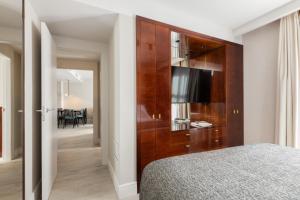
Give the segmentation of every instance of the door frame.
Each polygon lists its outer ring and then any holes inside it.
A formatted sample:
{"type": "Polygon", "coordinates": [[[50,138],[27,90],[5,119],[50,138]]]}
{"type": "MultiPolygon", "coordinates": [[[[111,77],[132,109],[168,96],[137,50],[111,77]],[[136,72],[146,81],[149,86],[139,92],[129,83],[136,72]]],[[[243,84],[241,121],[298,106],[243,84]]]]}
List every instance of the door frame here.
{"type": "Polygon", "coordinates": [[[57,61],[57,69],[61,69],[80,70],[86,70],[93,71],[93,141],[95,145],[101,145],[100,142],[101,137],[100,120],[100,72],[100,61],[98,60],[87,59],[71,58],[58,58],[57,61]]]}

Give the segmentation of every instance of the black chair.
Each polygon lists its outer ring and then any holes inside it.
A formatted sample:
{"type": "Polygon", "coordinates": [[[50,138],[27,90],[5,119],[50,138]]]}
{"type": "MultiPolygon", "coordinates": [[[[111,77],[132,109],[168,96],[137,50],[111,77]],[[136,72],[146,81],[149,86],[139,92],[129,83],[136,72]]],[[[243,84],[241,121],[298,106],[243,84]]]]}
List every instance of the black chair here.
{"type": "Polygon", "coordinates": [[[80,120],[83,126],[84,125],[86,124],[86,121],[84,117],[85,109],[81,109],[80,111],[76,111],[76,117],[78,124],[80,120]]]}
{"type": "Polygon", "coordinates": [[[73,126],[73,129],[77,123],[78,125],[77,120],[74,110],[70,109],[66,109],[63,111],[64,121],[64,127],[66,126],[68,122],[71,122],[73,126]]]}
{"type": "Polygon", "coordinates": [[[87,121],[87,108],[84,108],[83,111],[83,116],[84,122],[86,125],[87,121]]]}
{"type": "Polygon", "coordinates": [[[57,111],[57,127],[59,128],[62,123],[63,126],[64,122],[64,118],[63,109],[62,108],[58,108],[57,111]]]}

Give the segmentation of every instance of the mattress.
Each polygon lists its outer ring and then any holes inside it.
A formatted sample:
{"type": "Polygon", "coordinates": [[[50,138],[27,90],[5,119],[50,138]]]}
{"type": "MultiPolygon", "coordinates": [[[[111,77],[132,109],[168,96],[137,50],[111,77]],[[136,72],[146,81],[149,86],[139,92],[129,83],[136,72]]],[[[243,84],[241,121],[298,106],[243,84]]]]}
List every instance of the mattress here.
{"type": "Polygon", "coordinates": [[[146,166],[143,171],[140,188],[140,200],[243,200],[296,200],[300,200],[300,150],[271,144],[258,144],[254,145],[248,145],[207,152],[190,154],[182,156],[172,157],[155,161],[146,166]]]}

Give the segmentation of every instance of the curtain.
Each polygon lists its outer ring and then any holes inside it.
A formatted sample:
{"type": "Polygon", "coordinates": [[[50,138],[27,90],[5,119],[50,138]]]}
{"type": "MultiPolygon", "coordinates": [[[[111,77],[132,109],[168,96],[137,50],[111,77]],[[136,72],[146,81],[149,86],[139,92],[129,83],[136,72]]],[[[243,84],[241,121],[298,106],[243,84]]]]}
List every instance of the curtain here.
{"type": "Polygon", "coordinates": [[[279,38],[278,61],[278,72],[277,83],[276,124],[276,133],[275,137],[276,143],[285,146],[300,147],[299,119],[299,73],[300,53],[299,55],[300,47],[300,31],[299,16],[298,12],[292,14],[281,19],[280,24],[279,38]]]}

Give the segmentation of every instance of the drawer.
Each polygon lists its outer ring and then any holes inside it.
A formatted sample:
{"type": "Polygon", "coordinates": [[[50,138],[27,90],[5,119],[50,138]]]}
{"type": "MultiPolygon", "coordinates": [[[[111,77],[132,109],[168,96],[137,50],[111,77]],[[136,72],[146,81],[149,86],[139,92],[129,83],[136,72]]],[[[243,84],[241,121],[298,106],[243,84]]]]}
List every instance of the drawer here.
{"type": "Polygon", "coordinates": [[[211,149],[216,149],[225,147],[227,143],[226,142],[226,133],[224,129],[225,128],[219,127],[221,128],[213,128],[209,131],[208,136],[208,147],[211,149]]]}
{"type": "Polygon", "coordinates": [[[169,150],[170,156],[173,156],[185,154],[189,153],[191,148],[191,145],[187,143],[188,144],[172,144],[170,147],[170,152],[169,150]]]}
{"type": "Polygon", "coordinates": [[[183,131],[181,132],[171,133],[171,143],[174,144],[186,144],[190,142],[191,136],[190,132],[188,131],[183,131]]]}
{"type": "Polygon", "coordinates": [[[222,127],[218,127],[214,128],[206,128],[194,130],[191,134],[191,152],[198,152],[211,150],[225,147],[226,145],[226,140],[225,129],[222,127]]]}

